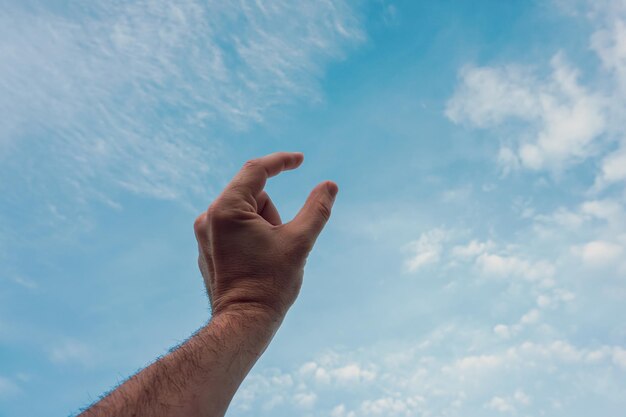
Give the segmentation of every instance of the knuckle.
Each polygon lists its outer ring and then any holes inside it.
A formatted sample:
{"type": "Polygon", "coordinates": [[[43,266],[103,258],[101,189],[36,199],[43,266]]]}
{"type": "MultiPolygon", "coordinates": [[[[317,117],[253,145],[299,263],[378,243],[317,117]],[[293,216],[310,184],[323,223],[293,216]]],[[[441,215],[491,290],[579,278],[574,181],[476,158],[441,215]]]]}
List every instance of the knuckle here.
{"type": "Polygon", "coordinates": [[[331,214],[331,208],[329,204],[327,202],[323,201],[318,201],[317,205],[317,209],[319,213],[325,221],[329,221],[331,214]]]}
{"type": "Polygon", "coordinates": [[[194,224],[194,231],[198,234],[202,232],[206,229],[207,223],[207,214],[208,213],[204,212],[201,214],[195,219],[194,224]]]}
{"type": "Polygon", "coordinates": [[[256,169],[259,165],[258,159],[251,159],[247,161],[246,161],[243,166],[246,169],[256,169]]]}
{"type": "Polygon", "coordinates": [[[251,159],[245,162],[242,169],[243,171],[247,171],[253,175],[264,175],[262,174],[268,175],[267,170],[259,157],[255,159],[251,159]]]}
{"type": "Polygon", "coordinates": [[[219,206],[215,204],[211,204],[208,209],[207,212],[207,219],[209,224],[213,224],[217,223],[222,222],[225,218],[224,210],[219,207],[219,206]]]}

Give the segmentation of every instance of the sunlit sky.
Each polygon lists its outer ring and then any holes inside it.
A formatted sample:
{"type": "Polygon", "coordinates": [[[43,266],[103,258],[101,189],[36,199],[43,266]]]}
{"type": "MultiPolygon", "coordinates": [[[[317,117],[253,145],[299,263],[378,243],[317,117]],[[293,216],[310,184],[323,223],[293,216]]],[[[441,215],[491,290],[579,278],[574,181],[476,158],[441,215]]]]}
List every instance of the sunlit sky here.
{"type": "Polygon", "coordinates": [[[626,402],[626,0],[267,1],[79,1],[12,0],[0,2],[0,417],[72,415],[186,338],[209,319],[209,308],[197,263],[193,222],[246,160],[275,151],[302,151],[304,165],[270,180],[267,189],[286,222],[294,216],[315,184],[332,179],[340,188],[331,218],[308,260],[301,294],[274,340],[237,393],[227,416],[409,417],[414,416],[622,416],[626,402]]]}

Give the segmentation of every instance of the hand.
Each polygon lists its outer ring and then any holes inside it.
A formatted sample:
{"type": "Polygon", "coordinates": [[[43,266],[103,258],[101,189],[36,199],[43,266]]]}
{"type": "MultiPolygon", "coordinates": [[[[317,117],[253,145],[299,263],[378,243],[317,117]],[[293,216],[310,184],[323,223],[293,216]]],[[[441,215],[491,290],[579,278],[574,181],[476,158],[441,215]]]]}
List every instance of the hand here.
{"type": "Polygon", "coordinates": [[[248,161],[205,212],[196,219],[194,228],[199,247],[199,266],[204,279],[214,316],[230,311],[261,311],[281,320],[297,297],[301,287],[306,260],[319,234],[328,220],[338,187],[331,181],[322,182],[313,189],[304,205],[292,221],[283,225],[280,216],[269,196],[263,189],[267,179],[283,171],[297,168],[303,161],[303,153],[279,152],[248,161]]]}

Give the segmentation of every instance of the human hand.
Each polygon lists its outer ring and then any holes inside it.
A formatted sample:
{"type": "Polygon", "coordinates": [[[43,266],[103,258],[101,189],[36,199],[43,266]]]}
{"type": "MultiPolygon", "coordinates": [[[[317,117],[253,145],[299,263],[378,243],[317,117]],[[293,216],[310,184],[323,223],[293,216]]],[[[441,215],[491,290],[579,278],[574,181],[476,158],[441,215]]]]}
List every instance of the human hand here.
{"type": "Polygon", "coordinates": [[[214,316],[230,311],[248,311],[268,313],[275,319],[281,320],[297,297],[301,287],[306,260],[319,234],[330,217],[332,207],[338,188],[331,180],[320,183],[311,192],[304,205],[292,221],[283,224],[276,208],[268,195],[263,189],[267,179],[283,171],[297,168],[303,161],[303,153],[279,152],[248,161],[205,212],[196,219],[194,228],[199,248],[199,266],[202,273],[214,316]]]}

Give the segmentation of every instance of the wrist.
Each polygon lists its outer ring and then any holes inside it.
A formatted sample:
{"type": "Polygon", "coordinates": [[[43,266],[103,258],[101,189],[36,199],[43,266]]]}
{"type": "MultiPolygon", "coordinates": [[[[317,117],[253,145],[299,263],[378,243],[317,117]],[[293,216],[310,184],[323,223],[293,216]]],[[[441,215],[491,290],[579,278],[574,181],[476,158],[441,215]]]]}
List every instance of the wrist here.
{"type": "Polygon", "coordinates": [[[264,308],[248,305],[232,305],[227,308],[214,312],[210,320],[200,333],[210,336],[208,346],[214,345],[216,340],[223,342],[228,341],[231,347],[225,350],[232,350],[232,346],[237,346],[240,353],[245,352],[240,358],[243,362],[251,361],[250,366],[259,358],[266,349],[276,333],[282,322],[283,316],[278,316],[264,308]]]}
{"type": "Polygon", "coordinates": [[[227,320],[241,323],[246,325],[246,327],[251,326],[266,328],[273,328],[276,330],[281,324],[286,314],[265,304],[256,302],[237,302],[235,303],[227,303],[217,304],[213,309],[213,313],[210,322],[227,320]]]}

